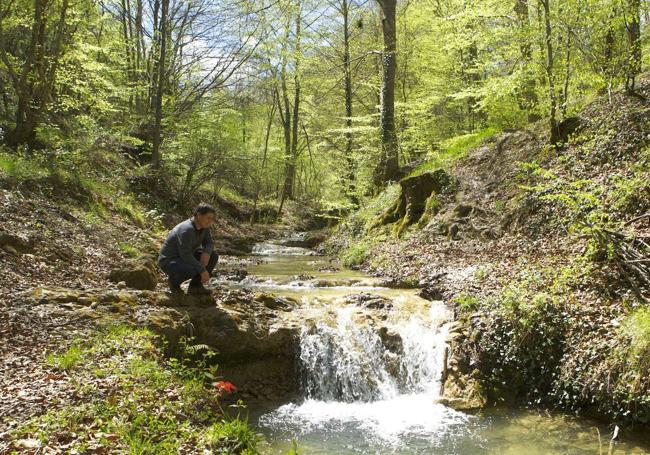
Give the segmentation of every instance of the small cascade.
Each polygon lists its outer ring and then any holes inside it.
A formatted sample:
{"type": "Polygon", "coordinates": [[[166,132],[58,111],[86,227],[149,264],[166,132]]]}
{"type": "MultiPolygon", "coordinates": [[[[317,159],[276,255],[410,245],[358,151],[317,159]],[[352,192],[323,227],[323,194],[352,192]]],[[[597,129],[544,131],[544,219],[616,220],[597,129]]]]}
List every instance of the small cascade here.
{"type": "Polygon", "coordinates": [[[254,245],[251,253],[255,255],[276,256],[305,256],[314,255],[313,251],[302,247],[286,246],[279,243],[271,242],[262,242],[254,245]]]}
{"type": "Polygon", "coordinates": [[[328,401],[373,401],[397,395],[397,382],[388,372],[384,357],[385,349],[379,336],[370,326],[357,323],[352,318],[354,308],[337,308],[335,321],[320,320],[312,327],[303,329],[300,339],[300,374],[307,397],[328,401]]]}
{"type": "Polygon", "coordinates": [[[383,342],[376,327],[364,319],[359,321],[354,318],[356,308],[350,307],[336,308],[327,313],[325,317],[302,331],[300,339],[300,374],[306,398],[326,401],[367,402],[392,399],[402,394],[426,393],[435,396],[439,393],[446,334],[442,313],[443,309],[434,304],[427,321],[415,316],[395,324],[390,328],[397,336],[399,347],[390,349],[383,342]]]}

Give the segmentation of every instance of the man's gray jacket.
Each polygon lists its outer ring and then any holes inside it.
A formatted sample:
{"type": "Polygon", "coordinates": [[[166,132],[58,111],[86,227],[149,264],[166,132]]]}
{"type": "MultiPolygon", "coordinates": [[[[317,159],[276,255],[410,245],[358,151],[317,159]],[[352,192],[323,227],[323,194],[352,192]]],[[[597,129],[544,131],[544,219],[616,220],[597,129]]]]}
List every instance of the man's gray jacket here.
{"type": "Polygon", "coordinates": [[[203,229],[197,229],[192,217],[174,227],[165,240],[159,254],[158,261],[161,269],[165,270],[165,266],[175,259],[180,259],[193,266],[198,274],[206,271],[205,267],[195,258],[194,254],[200,247],[204,253],[211,254],[214,248],[212,239],[209,228],[203,229]]]}

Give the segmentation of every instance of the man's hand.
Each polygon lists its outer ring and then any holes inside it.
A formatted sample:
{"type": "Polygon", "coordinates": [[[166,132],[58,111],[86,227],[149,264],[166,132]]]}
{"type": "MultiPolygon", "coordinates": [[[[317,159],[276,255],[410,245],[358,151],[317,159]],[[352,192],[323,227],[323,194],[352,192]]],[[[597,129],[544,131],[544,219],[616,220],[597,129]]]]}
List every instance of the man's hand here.
{"type": "Polygon", "coordinates": [[[210,277],[207,271],[205,271],[200,274],[201,280],[201,281],[203,284],[207,284],[209,281],[210,277]]]}
{"type": "Polygon", "coordinates": [[[203,267],[207,267],[210,257],[211,256],[207,253],[202,253],[200,257],[200,262],[203,267]]]}

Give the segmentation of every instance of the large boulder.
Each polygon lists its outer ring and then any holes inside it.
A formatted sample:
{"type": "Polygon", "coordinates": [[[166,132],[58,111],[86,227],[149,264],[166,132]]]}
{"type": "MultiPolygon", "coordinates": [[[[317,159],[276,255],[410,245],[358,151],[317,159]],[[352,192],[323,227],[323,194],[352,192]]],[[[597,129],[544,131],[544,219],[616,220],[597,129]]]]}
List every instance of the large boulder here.
{"type": "Polygon", "coordinates": [[[149,255],[144,255],[134,259],[128,260],[111,270],[108,279],[114,283],[125,282],[127,287],[142,290],[151,290],[155,289],[157,282],[157,277],[156,266],[153,257],[149,255]]]}

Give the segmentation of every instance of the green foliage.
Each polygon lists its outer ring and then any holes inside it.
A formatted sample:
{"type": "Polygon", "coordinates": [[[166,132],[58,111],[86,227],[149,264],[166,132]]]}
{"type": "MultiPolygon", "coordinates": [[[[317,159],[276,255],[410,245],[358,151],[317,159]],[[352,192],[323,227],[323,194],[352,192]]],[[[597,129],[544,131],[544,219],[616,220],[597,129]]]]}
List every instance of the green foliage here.
{"type": "Polygon", "coordinates": [[[441,143],[439,149],[431,153],[426,162],[416,168],[409,176],[418,175],[428,171],[432,171],[438,169],[447,169],[457,161],[465,156],[470,150],[479,146],[488,138],[492,137],[498,133],[498,129],[494,128],[487,128],[474,133],[459,135],[446,140],[441,143]]]}
{"type": "Polygon", "coordinates": [[[49,171],[43,165],[31,160],[26,159],[19,156],[14,153],[10,153],[0,146],[0,170],[5,174],[20,181],[42,177],[49,175],[49,171]]]}
{"type": "Polygon", "coordinates": [[[169,364],[173,371],[181,377],[188,380],[196,379],[206,384],[217,379],[217,366],[212,363],[211,359],[217,354],[215,350],[204,344],[194,344],[195,337],[181,337],[173,355],[169,360],[169,364]]]}
{"type": "Polygon", "coordinates": [[[127,255],[127,256],[135,258],[141,256],[142,252],[136,247],[128,243],[121,243],[120,246],[121,251],[127,255]]]}
{"type": "Polygon", "coordinates": [[[618,214],[630,217],[645,213],[650,207],[650,165],[646,165],[644,168],[639,166],[631,176],[615,175],[613,177],[611,195],[609,199],[612,201],[612,209],[618,214]]]}
{"type": "Polygon", "coordinates": [[[627,352],[627,358],[630,365],[639,372],[639,377],[647,377],[650,372],[650,307],[644,306],[636,309],[627,316],[620,328],[621,335],[630,340],[627,352]]]}
{"type": "Polygon", "coordinates": [[[245,420],[237,419],[230,419],[223,422],[212,425],[205,433],[204,437],[208,448],[218,449],[223,453],[238,453],[244,455],[251,455],[256,453],[258,444],[260,440],[260,435],[254,432],[245,420]]]}
{"type": "Polygon", "coordinates": [[[126,217],[133,222],[136,226],[140,228],[144,228],[146,224],[145,217],[141,212],[136,206],[134,201],[132,197],[125,196],[121,196],[115,201],[114,205],[118,213],[126,217]]]}
{"type": "Polygon", "coordinates": [[[453,298],[451,303],[455,305],[459,308],[460,312],[464,314],[474,312],[479,309],[480,305],[480,301],[478,297],[467,293],[463,292],[453,298]]]}
{"type": "MultiPolygon", "coordinates": [[[[494,400],[501,400],[508,397],[522,396],[535,403],[549,399],[555,385],[553,379],[557,373],[565,347],[566,329],[570,326],[568,309],[571,302],[571,290],[584,278],[584,271],[577,263],[560,269],[524,270],[511,282],[505,284],[501,291],[483,300],[481,307],[487,314],[492,326],[479,341],[480,349],[485,357],[482,361],[493,365],[484,371],[484,381],[494,400]]],[[[462,297],[459,303],[469,311],[475,311],[477,301],[470,297],[462,297]]]]}
{"type": "Polygon", "coordinates": [[[340,257],[343,263],[346,267],[350,267],[362,265],[366,260],[370,249],[370,245],[368,241],[364,240],[360,240],[355,242],[347,248],[340,253],[340,257]]]}

